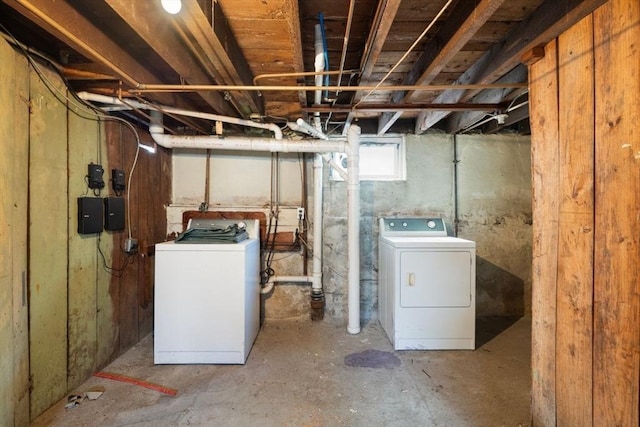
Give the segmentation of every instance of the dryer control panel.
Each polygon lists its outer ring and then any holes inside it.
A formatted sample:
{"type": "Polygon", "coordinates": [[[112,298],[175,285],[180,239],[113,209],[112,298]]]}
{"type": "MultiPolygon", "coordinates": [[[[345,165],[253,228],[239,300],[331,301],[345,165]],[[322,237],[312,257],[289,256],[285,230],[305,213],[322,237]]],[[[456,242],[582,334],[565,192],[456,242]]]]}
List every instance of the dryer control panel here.
{"type": "Polygon", "coordinates": [[[430,236],[447,236],[445,221],[441,218],[382,218],[380,221],[380,234],[386,236],[403,236],[407,237],[430,236]]]}

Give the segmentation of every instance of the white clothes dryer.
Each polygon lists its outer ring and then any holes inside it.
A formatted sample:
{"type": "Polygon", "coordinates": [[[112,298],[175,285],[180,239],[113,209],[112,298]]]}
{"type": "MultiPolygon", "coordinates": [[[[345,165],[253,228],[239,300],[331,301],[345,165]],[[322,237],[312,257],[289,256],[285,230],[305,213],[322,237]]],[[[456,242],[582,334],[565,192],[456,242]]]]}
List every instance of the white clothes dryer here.
{"type": "Polygon", "coordinates": [[[380,322],[396,350],[475,349],[475,306],[476,302],[475,287],[475,242],[469,240],[448,236],[443,218],[381,218],[379,222],[379,236],[378,309],[380,322]]]}

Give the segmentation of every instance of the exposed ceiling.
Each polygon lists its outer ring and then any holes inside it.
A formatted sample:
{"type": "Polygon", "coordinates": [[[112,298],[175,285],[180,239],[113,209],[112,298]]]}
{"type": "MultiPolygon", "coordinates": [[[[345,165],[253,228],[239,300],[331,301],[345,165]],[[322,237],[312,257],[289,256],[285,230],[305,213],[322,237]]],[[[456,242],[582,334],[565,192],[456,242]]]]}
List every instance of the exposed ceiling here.
{"type": "MultiPolygon", "coordinates": [[[[346,125],[357,122],[369,133],[396,131],[422,133],[434,127],[452,133],[475,131],[494,132],[507,128],[528,133],[527,63],[545,55],[541,47],[602,4],[603,0],[182,0],[182,10],[174,16],[164,12],[160,0],[0,0],[0,31],[8,34],[6,38],[52,59],[73,90],[131,98],[188,109],[281,124],[302,117],[309,121],[318,114],[325,133],[342,133],[346,125]],[[328,75],[315,79],[316,26],[320,25],[321,56],[328,60],[328,75]]],[[[172,132],[208,133],[212,129],[192,118],[173,123],[172,132]]]]}

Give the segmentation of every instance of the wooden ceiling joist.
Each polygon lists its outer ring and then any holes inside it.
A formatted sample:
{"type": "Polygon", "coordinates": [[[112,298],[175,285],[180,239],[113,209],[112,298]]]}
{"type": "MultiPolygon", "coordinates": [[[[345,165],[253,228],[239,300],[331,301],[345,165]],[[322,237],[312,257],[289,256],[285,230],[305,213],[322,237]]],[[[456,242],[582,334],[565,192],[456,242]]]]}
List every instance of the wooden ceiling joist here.
{"type": "MultiPolygon", "coordinates": [[[[369,31],[368,39],[362,56],[360,82],[365,82],[369,80],[380,55],[402,0],[381,0],[378,5],[372,26],[369,31]]],[[[353,99],[354,104],[358,103],[365,94],[362,92],[355,92],[353,99]]],[[[355,117],[350,113],[345,122],[344,130],[346,130],[355,117]]]]}
{"type": "MultiPolygon", "coordinates": [[[[193,42],[191,51],[198,54],[203,65],[208,65],[207,69],[215,75],[217,81],[226,81],[230,84],[243,85],[251,84],[253,75],[229,27],[222,10],[217,2],[213,2],[212,21],[211,25],[196,0],[184,0],[184,12],[180,14],[180,27],[193,42]]],[[[264,113],[264,108],[261,98],[255,93],[231,93],[230,97],[238,99],[243,115],[248,116],[251,112],[264,113]]]]}
{"type": "MultiPolygon", "coordinates": [[[[450,14],[450,17],[440,29],[434,38],[441,43],[427,43],[424,50],[405,78],[403,84],[411,85],[416,84],[422,84],[426,85],[432,82],[444,68],[495,12],[505,0],[483,0],[478,3],[464,1],[457,4],[450,14]]],[[[383,114],[380,119],[378,129],[378,134],[384,134],[403,113],[399,112],[383,114]]],[[[391,102],[395,104],[410,101],[415,92],[398,91],[393,94],[391,102]]]]}
{"type": "MultiPolygon", "coordinates": [[[[460,112],[449,111],[454,114],[447,118],[446,130],[450,133],[457,133],[471,126],[483,118],[483,114],[476,111],[460,112]]],[[[483,103],[502,102],[512,90],[510,89],[493,89],[480,92],[477,96],[473,98],[473,102],[483,103]]],[[[497,81],[503,83],[514,83],[526,81],[528,76],[526,65],[520,64],[515,68],[497,81]]]]}
{"type": "MultiPolygon", "coordinates": [[[[496,44],[488,51],[455,82],[461,84],[494,82],[519,64],[523,55],[532,48],[548,42],[553,39],[587,15],[603,4],[607,0],[546,0],[526,19],[513,28],[501,42],[496,44]]],[[[420,134],[433,126],[450,113],[440,111],[422,112],[416,121],[416,134],[420,134]]],[[[479,92],[473,91],[468,93],[458,90],[448,90],[438,96],[435,102],[450,103],[464,102],[479,92]]]]}
{"type": "MultiPolygon", "coordinates": [[[[36,0],[6,0],[5,3],[30,20],[37,23],[43,29],[87,58],[100,64],[123,81],[125,89],[135,87],[138,82],[146,82],[160,83],[159,78],[150,72],[145,66],[123,49],[101,30],[66,1],[36,0]]],[[[154,101],[170,105],[176,104],[176,96],[171,94],[155,94],[154,101]]],[[[221,114],[232,114],[236,113],[226,101],[222,100],[219,106],[221,114]]]]}
{"type": "MultiPolygon", "coordinates": [[[[205,84],[219,77],[215,70],[203,68],[203,64],[195,60],[194,56],[184,48],[184,44],[176,32],[170,30],[171,26],[167,22],[168,16],[157,13],[157,5],[151,2],[133,2],[126,0],[104,0],[108,5],[168,64],[187,82],[191,84],[205,84]]],[[[216,111],[223,109],[229,113],[233,113],[221,94],[217,93],[203,93],[198,94],[216,111]]]]}

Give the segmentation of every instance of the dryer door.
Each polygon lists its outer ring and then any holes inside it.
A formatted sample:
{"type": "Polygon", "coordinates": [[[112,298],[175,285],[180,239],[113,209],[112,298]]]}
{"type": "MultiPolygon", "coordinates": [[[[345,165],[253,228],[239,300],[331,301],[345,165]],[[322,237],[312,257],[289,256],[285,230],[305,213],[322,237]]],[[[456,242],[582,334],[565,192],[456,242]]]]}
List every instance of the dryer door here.
{"type": "Polygon", "coordinates": [[[408,250],[400,252],[400,307],[469,307],[472,301],[471,288],[472,261],[470,251],[460,251],[408,250]]]}

